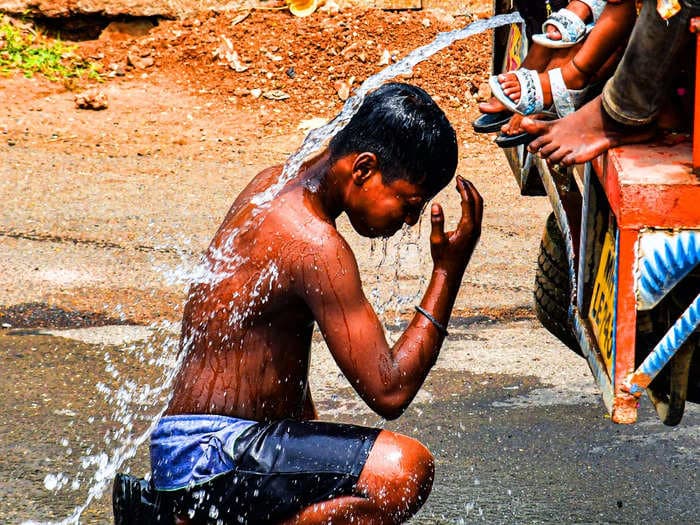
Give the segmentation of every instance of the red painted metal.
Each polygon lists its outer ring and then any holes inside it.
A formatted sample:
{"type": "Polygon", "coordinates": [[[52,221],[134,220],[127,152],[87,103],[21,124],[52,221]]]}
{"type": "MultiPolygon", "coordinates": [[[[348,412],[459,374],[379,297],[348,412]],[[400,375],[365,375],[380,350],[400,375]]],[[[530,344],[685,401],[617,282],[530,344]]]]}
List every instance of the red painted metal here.
{"type": "Polygon", "coordinates": [[[640,230],[623,227],[618,221],[619,230],[618,235],[618,281],[616,309],[614,370],[613,385],[614,398],[612,420],[618,423],[631,423],[636,421],[636,399],[630,399],[630,394],[622,389],[625,378],[635,370],[636,309],[636,300],[634,288],[635,281],[633,270],[636,258],[635,246],[640,230]]]}
{"type": "Polygon", "coordinates": [[[603,186],[618,227],[618,270],[615,335],[615,351],[613,367],[612,387],[613,391],[612,420],[618,423],[632,423],[636,421],[638,400],[624,388],[625,378],[635,370],[636,305],[634,269],[636,262],[636,247],[640,232],[643,228],[700,228],[700,176],[695,174],[693,168],[693,149],[688,139],[672,144],[662,142],[633,145],[613,149],[593,161],[593,167],[603,186]]]}
{"type": "Polygon", "coordinates": [[[614,214],[621,229],[651,227],[667,228],[700,227],[700,177],[692,172],[692,152],[690,140],[673,145],[667,145],[662,142],[638,144],[617,148],[593,160],[593,166],[602,183],[614,214]]]}
{"type": "Polygon", "coordinates": [[[700,126],[700,17],[691,18],[690,27],[690,31],[696,34],[696,68],[694,102],[693,142],[693,149],[692,162],[693,170],[696,174],[700,174],[700,133],[696,130],[695,126],[700,126]]]}

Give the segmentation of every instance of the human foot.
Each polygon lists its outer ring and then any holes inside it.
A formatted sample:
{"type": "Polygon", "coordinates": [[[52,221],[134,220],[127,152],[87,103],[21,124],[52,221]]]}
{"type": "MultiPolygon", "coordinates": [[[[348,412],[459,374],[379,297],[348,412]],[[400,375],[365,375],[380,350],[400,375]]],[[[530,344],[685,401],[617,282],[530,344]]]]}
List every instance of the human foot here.
{"type": "Polygon", "coordinates": [[[602,96],[598,96],[578,110],[562,119],[548,122],[524,117],[521,123],[522,128],[528,133],[539,136],[528,145],[528,150],[555,164],[566,166],[587,162],[615,147],[623,145],[643,142],[652,138],[656,133],[656,126],[632,127],[621,125],[608,116],[602,107],[602,96]]]}
{"type": "MultiPolygon", "coordinates": [[[[514,114],[510,120],[500,128],[502,133],[508,135],[512,135],[517,134],[523,132],[523,129],[521,125],[521,122],[524,117],[518,114],[514,114]]],[[[533,114],[532,118],[538,118],[539,120],[540,115],[534,116],[533,114]]]]}
{"type": "Polygon", "coordinates": [[[574,65],[574,61],[570,60],[560,68],[555,68],[539,74],[532,70],[522,69],[512,72],[504,73],[491,78],[490,82],[494,96],[504,107],[512,111],[526,115],[532,114],[555,104],[561,116],[570,112],[580,105],[585,94],[585,89],[589,84],[589,76],[574,65]]]}
{"type": "MultiPolygon", "coordinates": [[[[582,22],[586,23],[592,21],[592,11],[590,6],[580,0],[573,0],[567,5],[566,9],[578,17],[582,22]]],[[[562,39],[562,34],[556,26],[552,24],[547,24],[545,21],[544,32],[546,37],[551,40],[558,41],[562,39]]]]}
{"type": "MultiPolygon", "coordinates": [[[[503,148],[509,148],[521,145],[527,145],[538,136],[529,133],[522,128],[521,123],[524,116],[515,113],[510,120],[501,127],[501,131],[495,140],[496,145],[503,148]]],[[[530,118],[541,120],[551,120],[558,117],[555,113],[547,112],[535,114],[530,118]]]]}
{"type": "Polygon", "coordinates": [[[533,35],[533,41],[543,46],[553,48],[568,47],[580,42],[584,39],[600,16],[606,4],[606,0],[572,0],[566,7],[551,14],[542,26],[543,33],[533,35]]]}
{"type": "Polygon", "coordinates": [[[478,108],[481,113],[497,113],[503,111],[507,111],[507,108],[497,99],[493,96],[486,102],[482,102],[478,104],[478,108]]]}

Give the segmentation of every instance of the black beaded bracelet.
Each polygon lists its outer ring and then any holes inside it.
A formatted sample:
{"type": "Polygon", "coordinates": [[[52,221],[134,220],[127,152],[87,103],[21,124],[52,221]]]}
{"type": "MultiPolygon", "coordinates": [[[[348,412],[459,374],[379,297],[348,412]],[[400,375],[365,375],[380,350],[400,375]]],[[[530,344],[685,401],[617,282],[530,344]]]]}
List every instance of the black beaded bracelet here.
{"type": "Polygon", "coordinates": [[[449,335],[447,330],[445,326],[440,323],[428,312],[420,306],[416,305],[415,310],[424,316],[434,325],[441,335],[445,337],[449,335]]]}

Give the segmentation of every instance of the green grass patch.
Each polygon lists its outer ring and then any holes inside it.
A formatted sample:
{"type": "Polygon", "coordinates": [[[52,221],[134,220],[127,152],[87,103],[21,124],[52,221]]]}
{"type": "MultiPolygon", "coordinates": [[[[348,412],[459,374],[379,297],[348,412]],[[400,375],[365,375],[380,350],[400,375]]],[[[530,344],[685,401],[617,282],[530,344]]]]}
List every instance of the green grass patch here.
{"type": "Polygon", "coordinates": [[[27,79],[38,73],[53,81],[75,79],[85,77],[95,80],[102,80],[100,72],[100,65],[83,58],[74,53],[77,46],[66,44],[59,39],[50,39],[44,36],[30,25],[17,23],[4,15],[0,15],[0,73],[7,75],[20,70],[27,79]]]}

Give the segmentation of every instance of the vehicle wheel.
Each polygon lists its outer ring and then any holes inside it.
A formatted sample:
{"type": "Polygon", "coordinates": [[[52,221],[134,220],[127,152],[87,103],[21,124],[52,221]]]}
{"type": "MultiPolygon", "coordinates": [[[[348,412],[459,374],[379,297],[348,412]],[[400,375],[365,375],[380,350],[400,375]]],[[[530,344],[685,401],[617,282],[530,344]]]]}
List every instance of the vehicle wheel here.
{"type": "Polygon", "coordinates": [[[553,212],[547,219],[540,247],[535,282],[534,296],[536,314],[542,325],[568,347],[579,355],[583,356],[582,352],[574,332],[568,313],[571,295],[571,285],[565,243],[553,212]]]}
{"type": "Polygon", "coordinates": [[[666,425],[673,426],[679,424],[682,418],[689,389],[690,370],[695,348],[695,344],[691,341],[679,349],[667,366],[668,371],[654,379],[647,389],[647,393],[655,407],[659,419],[666,425]]]}
{"type": "MultiPolygon", "coordinates": [[[[648,386],[647,393],[654,405],[660,420],[668,426],[675,426],[681,422],[686,401],[696,403],[700,402],[700,333],[693,333],[648,386]]],[[[638,366],[649,352],[667,332],[673,323],[685,310],[700,290],[700,266],[687,275],[650,313],[652,314],[651,335],[642,340],[646,352],[638,357],[638,366]]]]}

